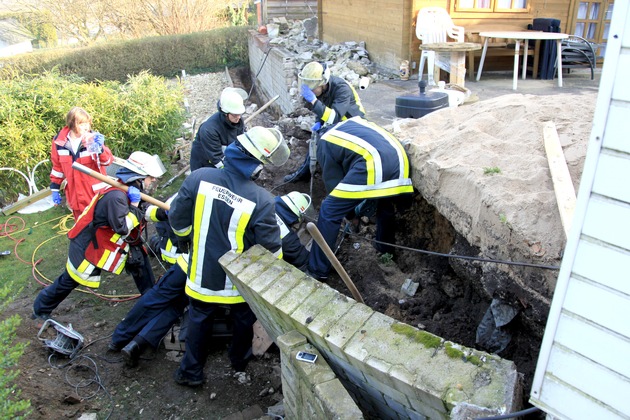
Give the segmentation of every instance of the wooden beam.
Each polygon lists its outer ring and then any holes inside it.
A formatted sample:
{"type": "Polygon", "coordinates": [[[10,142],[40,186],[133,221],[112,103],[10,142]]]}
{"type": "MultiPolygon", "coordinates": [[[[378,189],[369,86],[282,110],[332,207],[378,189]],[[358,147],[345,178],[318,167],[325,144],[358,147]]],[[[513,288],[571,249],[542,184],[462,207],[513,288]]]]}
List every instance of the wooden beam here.
{"type": "Polygon", "coordinates": [[[2,209],[2,213],[7,216],[16,212],[34,203],[51,195],[51,191],[49,187],[45,189],[41,190],[10,205],[2,209]]]}
{"type": "Polygon", "coordinates": [[[549,165],[555,193],[562,224],[567,237],[571,226],[576,203],[576,195],[556,129],[555,125],[552,121],[544,122],[543,131],[544,143],[549,165]]]}

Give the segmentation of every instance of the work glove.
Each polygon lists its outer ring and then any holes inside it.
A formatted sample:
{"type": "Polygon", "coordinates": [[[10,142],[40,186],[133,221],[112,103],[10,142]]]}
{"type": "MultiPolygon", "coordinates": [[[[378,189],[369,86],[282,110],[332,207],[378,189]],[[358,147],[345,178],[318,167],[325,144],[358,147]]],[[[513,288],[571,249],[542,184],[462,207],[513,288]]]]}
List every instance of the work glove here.
{"type": "Polygon", "coordinates": [[[312,104],[316,99],[316,97],[312,90],[305,84],[301,84],[301,94],[306,101],[312,104]]]}
{"type": "Polygon", "coordinates": [[[137,205],[141,200],[140,190],[137,188],[133,186],[129,186],[128,188],[127,195],[132,205],[137,205]]]}
{"type": "Polygon", "coordinates": [[[318,121],[311,127],[311,131],[314,132],[316,132],[320,130],[322,125],[321,122],[322,121],[318,121]]]}
{"type": "Polygon", "coordinates": [[[57,206],[61,205],[62,201],[59,191],[55,190],[52,190],[52,197],[54,205],[57,206]]]}
{"type": "Polygon", "coordinates": [[[104,145],[104,135],[100,133],[96,132],[95,134],[94,132],[94,143],[98,145],[100,147],[101,151],[104,145]]]}

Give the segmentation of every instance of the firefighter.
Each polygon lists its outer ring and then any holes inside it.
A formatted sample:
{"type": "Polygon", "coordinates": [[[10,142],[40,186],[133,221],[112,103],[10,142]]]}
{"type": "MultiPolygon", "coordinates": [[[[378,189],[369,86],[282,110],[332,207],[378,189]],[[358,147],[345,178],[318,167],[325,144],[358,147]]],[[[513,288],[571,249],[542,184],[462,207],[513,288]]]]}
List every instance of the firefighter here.
{"type": "MultiPolygon", "coordinates": [[[[301,94],[307,103],[307,107],[315,113],[316,121],[311,130],[316,133],[320,130],[322,126],[333,125],[339,122],[355,116],[365,116],[365,111],[356,90],[345,80],[336,76],[331,76],[330,70],[326,64],[313,61],[304,66],[298,77],[301,82],[301,94]]],[[[311,175],[309,167],[310,156],[307,154],[305,161],[297,170],[284,178],[284,182],[296,182],[308,179],[311,175]]]]}
{"type": "MultiPolygon", "coordinates": [[[[139,299],[132,309],[118,325],[113,334],[108,348],[113,351],[122,351],[122,355],[126,365],[130,367],[136,366],[142,353],[150,346],[156,349],[162,339],[179,318],[183,315],[188,299],[185,290],[186,276],[188,264],[188,253],[178,255],[176,264],[172,266],[153,288],[139,299]]],[[[301,221],[307,215],[312,218],[311,205],[311,200],[308,195],[293,191],[281,197],[275,197],[276,220],[280,230],[280,236],[282,241],[283,259],[298,268],[304,271],[308,260],[308,253],[291,227],[301,221]]],[[[182,237],[178,249],[187,251],[189,237],[182,237]]]]}
{"type": "Polygon", "coordinates": [[[205,121],[200,127],[192,144],[190,160],[190,166],[191,172],[202,167],[211,167],[222,168],[225,148],[230,144],[236,140],[237,136],[244,132],[244,123],[241,117],[245,110],[244,99],[236,88],[225,88],[222,92],[218,104],[218,111],[205,121]]]}
{"type": "Polygon", "coordinates": [[[137,151],[132,153],[126,161],[121,162],[122,167],[115,172],[119,181],[129,187],[127,192],[115,187],[108,188],[95,195],[68,234],[70,241],[68,257],[65,271],[54,282],[39,293],[34,303],[34,318],[48,319],[53,310],[79,285],[95,288],[99,288],[102,269],[119,275],[124,269],[131,274],[140,293],[144,293],[154,285],[154,278],[150,263],[141,242],[141,235],[144,224],[144,213],[145,203],[141,201],[141,191],[149,189],[166,172],[160,158],[156,155],[152,156],[144,152],[137,151]]]}
{"type": "Polygon", "coordinates": [[[113,162],[113,155],[109,148],[104,145],[104,136],[100,133],[91,131],[92,117],[83,108],[73,107],[66,116],[66,126],[61,129],[53,139],[52,143],[51,156],[52,167],[50,175],[50,187],[54,205],[59,206],[62,202],[60,194],[60,187],[63,181],[66,180],[65,194],[68,204],[76,221],[91,201],[94,195],[101,189],[107,187],[107,185],[88,175],[72,169],[72,163],[77,162],[106,176],[106,166],[113,162]]]}
{"type": "MultiPolygon", "coordinates": [[[[317,226],[327,244],[332,248],[337,238],[341,223],[345,216],[349,221],[356,217],[354,209],[365,199],[377,200],[376,216],[377,220],[376,240],[390,243],[394,242],[396,224],[394,217],[397,205],[402,204],[403,198],[409,198],[413,190],[408,157],[403,146],[395,137],[379,126],[360,117],[354,117],[338,124],[322,135],[318,144],[317,159],[322,169],[322,177],[328,194],[320,208],[317,226]]],[[[319,246],[314,243],[309,256],[308,273],[316,279],[325,281],[331,268],[331,264],[319,246]]],[[[392,252],[392,247],[376,243],[375,247],[380,253],[392,252]]]]}
{"type": "MultiPolygon", "coordinates": [[[[151,251],[156,257],[160,258],[170,266],[176,264],[178,257],[182,252],[178,247],[179,239],[172,230],[168,218],[167,212],[163,209],[155,205],[150,205],[145,212],[145,220],[155,222],[156,234],[151,237],[148,242],[151,251]]],[[[166,201],[166,204],[170,204],[177,194],[175,194],[166,201]]]]}
{"type": "Polygon", "coordinates": [[[173,230],[180,236],[193,238],[191,242],[189,267],[185,290],[190,299],[186,344],[186,351],[174,378],[179,385],[198,386],[204,382],[203,371],[211,339],[212,317],[219,305],[230,305],[230,313],[233,319],[233,334],[229,355],[232,367],[238,372],[245,369],[252,342],[255,316],[243,298],[227,276],[218,262],[219,258],[230,250],[240,253],[259,243],[280,259],[282,252],[279,228],[276,222],[273,196],[253,181],[259,176],[264,164],[283,165],[289,157],[289,150],[279,130],[254,126],[226,148],[223,169],[205,168],[194,171],[183,183],[176,198],[172,203],[169,218],[173,230]]]}

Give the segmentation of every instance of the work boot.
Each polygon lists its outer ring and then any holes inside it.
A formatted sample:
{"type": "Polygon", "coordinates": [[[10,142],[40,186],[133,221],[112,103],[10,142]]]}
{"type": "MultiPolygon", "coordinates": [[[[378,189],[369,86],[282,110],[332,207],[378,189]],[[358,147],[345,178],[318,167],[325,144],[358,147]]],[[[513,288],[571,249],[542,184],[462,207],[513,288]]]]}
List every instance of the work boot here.
{"type": "Polygon", "coordinates": [[[113,341],[108,344],[108,350],[111,351],[116,352],[120,352],[125,346],[121,345],[123,344],[114,343],[113,341]]]}
{"type": "Polygon", "coordinates": [[[309,180],[311,175],[309,170],[308,165],[303,165],[295,171],[289,174],[284,177],[284,183],[292,183],[309,180]]]}
{"type": "Polygon", "coordinates": [[[126,367],[136,367],[138,364],[140,356],[142,352],[142,348],[138,342],[132,339],[121,351],[126,367]]]}
{"type": "Polygon", "coordinates": [[[324,283],[326,283],[328,279],[328,276],[326,275],[321,275],[314,273],[307,269],[305,273],[306,274],[311,277],[315,279],[324,283]]]}
{"type": "Polygon", "coordinates": [[[193,379],[187,378],[181,370],[179,367],[174,374],[174,379],[177,384],[184,386],[192,387],[196,387],[201,386],[205,382],[203,378],[201,379],[193,379]]]}

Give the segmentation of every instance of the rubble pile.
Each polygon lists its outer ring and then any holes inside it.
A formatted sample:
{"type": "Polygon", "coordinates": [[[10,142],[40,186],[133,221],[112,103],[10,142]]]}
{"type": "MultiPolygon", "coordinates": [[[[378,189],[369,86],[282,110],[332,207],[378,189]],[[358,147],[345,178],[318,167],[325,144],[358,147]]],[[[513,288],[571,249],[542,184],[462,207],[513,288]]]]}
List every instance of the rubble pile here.
{"type": "Polygon", "coordinates": [[[330,69],[332,74],[342,78],[358,88],[360,84],[361,78],[369,78],[369,83],[379,80],[394,78],[394,74],[386,74],[376,69],[374,64],[369,58],[369,54],[365,46],[365,42],[350,41],[331,45],[317,38],[317,18],[289,21],[285,19],[274,19],[274,25],[279,25],[279,32],[277,37],[270,37],[269,47],[281,47],[295,54],[294,58],[298,73],[308,62],[315,61],[326,62],[330,69]]]}

